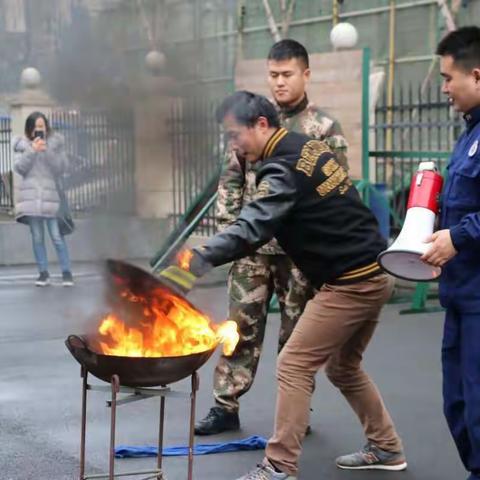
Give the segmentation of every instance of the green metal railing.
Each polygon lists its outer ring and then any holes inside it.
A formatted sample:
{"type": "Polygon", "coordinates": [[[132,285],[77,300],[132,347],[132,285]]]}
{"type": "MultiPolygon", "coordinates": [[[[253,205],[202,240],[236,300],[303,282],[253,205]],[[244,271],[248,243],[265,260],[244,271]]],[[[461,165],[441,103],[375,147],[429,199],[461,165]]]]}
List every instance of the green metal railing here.
{"type": "MultiPolygon", "coordinates": [[[[376,110],[375,124],[370,127],[370,132],[374,131],[375,141],[375,148],[369,152],[369,163],[373,161],[374,171],[372,176],[374,183],[382,185],[386,193],[390,220],[389,225],[391,235],[394,239],[401,229],[406,212],[411,179],[421,161],[434,161],[438,169],[444,174],[455,139],[463,125],[460,120],[443,97],[439,86],[432,86],[424,92],[420,88],[406,87],[400,88],[395,92],[392,106],[386,106],[386,96],[376,110]]],[[[410,302],[410,308],[401,310],[401,314],[414,313],[421,313],[441,310],[438,306],[427,306],[427,300],[436,298],[436,294],[431,292],[431,283],[417,283],[413,294],[395,298],[394,303],[410,302]]]]}
{"type": "Polygon", "coordinates": [[[369,158],[375,169],[368,178],[374,183],[383,185],[386,191],[390,214],[390,226],[393,234],[399,231],[405,216],[411,178],[420,161],[433,160],[440,171],[444,171],[455,140],[463,126],[460,119],[452,110],[443,97],[439,86],[432,86],[422,93],[421,88],[406,87],[400,88],[395,92],[392,106],[386,106],[386,96],[375,111],[375,123],[368,129],[375,134],[374,149],[369,152],[369,158]]]}
{"type": "Polygon", "coordinates": [[[152,268],[153,272],[159,272],[171,263],[174,257],[189,237],[198,227],[214,206],[217,196],[217,189],[219,176],[217,171],[212,177],[204,189],[192,202],[190,207],[186,213],[181,217],[181,221],[176,224],[174,228],[161,247],[150,260],[150,264],[152,268]]]}

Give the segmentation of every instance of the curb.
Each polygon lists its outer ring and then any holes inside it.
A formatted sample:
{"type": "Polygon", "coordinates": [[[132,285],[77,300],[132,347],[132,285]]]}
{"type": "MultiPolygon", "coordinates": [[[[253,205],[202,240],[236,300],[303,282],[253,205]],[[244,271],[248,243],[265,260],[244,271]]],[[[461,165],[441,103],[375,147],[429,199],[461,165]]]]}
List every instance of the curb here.
{"type": "MultiPolygon", "coordinates": [[[[36,278],[37,274],[33,273],[31,274],[24,274],[12,275],[0,276],[0,283],[27,283],[34,282],[36,278]]],[[[95,272],[79,272],[74,275],[74,279],[85,278],[101,278],[101,274],[99,272],[95,272]]],[[[50,279],[57,280],[61,280],[61,274],[54,274],[50,276],[50,279]]]]}

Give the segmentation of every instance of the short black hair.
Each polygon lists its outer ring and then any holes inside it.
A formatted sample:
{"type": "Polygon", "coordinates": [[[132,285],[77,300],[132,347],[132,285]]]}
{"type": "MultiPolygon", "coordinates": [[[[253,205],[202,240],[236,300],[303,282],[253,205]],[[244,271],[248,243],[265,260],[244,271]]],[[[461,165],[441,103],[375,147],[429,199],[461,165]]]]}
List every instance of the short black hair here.
{"type": "Polygon", "coordinates": [[[452,56],[455,63],[467,71],[480,66],[480,28],[475,26],[467,26],[451,32],[444,37],[437,46],[436,54],[442,56],[452,56]]]}
{"type": "Polygon", "coordinates": [[[35,129],[35,125],[37,118],[41,118],[44,120],[46,128],[46,134],[47,138],[51,133],[51,130],[49,122],[46,116],[42,112],[36,111],[30,114],[27,118],[25,124],[24,132],[26,137],[33,140],[33,133],[35,129]]]}
{"type": "Polygon", "coordinates": [[[238,91],[231,95],[225,98],[216,111],[217,122],[222,123],[227,114],[231,114],[239,124],[249,127],[253,127],[260,117],[265,117],[271,127],[280,128],[280,122],[278,114],[272,103],[264,96],[243,90],[244,91],[238,91]]]}
{"type": "Polygon", "coordinates": [[[305,68],[309,68],[309,56],[307,51],[305,47],[300,43],[292,39],[284,39],[275,43],[270,49],[267,59],[277,61],[289,60],[293,58],[297,59],[302,62],[305,68]]]}

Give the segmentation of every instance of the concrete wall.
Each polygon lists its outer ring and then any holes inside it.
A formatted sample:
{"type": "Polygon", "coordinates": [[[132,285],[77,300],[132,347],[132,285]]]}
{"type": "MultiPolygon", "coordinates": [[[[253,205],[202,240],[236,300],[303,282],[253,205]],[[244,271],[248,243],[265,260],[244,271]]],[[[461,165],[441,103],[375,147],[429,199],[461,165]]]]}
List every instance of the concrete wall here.
{"type": "MultiPolygon", "coordinates": [[[[351,177],[357,179],[362,177],[362,64],[363,54],[361,50],[354,50],[310,55],[310,66],[312,73],[312,78],[307,90],[309,98],[320,108],[328,112],[340,122],[349,145],[348,154],[351,177]]],[[[271,97],[267,82],[267,68],[265,59],[242,60],[236,65],[235,80],[236,88],[251,90],[271,97]]],[[[371,94],[370,110],[373,110],[375,101],[382,84],[383,74],[374,73],[370,82],[371,94]]]]}
{"type": "MultiPolygon", "coordinates": [[[[72,261],[94,261],[107,258],[123,259],[134,258],[150,258],[162,243],[166,236],[168,222],[164,219],[142,219],[135,217],[96,216],[91,218],[76,220],[76,229],[74,233],[66,238],[72,261]]],[[[31,264],[35,262],[33,254],[30,231],[27,226],[11,221],[0,222],[0,265],[12,265],[31,264]]],[[[50,260],[56,264],[57,258],[47,233],[46,240],[50,260]]]]}

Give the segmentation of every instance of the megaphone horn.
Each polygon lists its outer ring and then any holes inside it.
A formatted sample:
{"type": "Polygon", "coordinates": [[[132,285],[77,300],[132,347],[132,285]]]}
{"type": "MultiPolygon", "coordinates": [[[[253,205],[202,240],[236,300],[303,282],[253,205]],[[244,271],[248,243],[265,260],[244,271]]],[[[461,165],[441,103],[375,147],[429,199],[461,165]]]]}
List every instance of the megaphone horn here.
{"type": "Polygon", "coordinates": [[[419,259],[429,248],[431,244],[424,241],[433,234],[435,220],[439,207],[439,197],[443,184],[443,177],[436,171],[434,162],[421,162],[417,172],[412,178],[406,216],[401,232],[392,245],[386,250],[380,253],[377,260],[383,269],[389,273],[399,278],[414,281],[432,281],[441,274],[441,268],[431,266],[419,259]]]}

